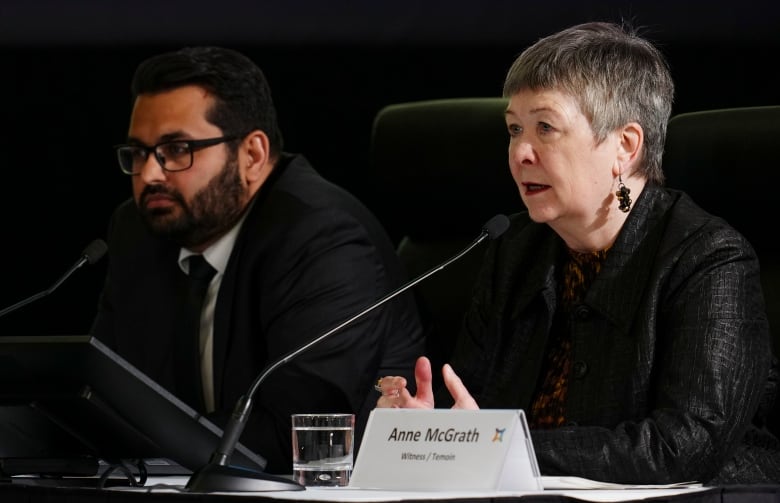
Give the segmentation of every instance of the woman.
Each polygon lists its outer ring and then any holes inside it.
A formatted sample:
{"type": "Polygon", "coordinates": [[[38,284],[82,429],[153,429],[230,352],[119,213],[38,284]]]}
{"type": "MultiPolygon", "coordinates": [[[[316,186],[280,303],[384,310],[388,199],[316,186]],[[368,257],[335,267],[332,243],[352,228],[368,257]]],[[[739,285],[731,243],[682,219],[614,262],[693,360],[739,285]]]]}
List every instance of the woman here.
{"type": "MultiPolygon", "coordinates": [[[[436,405],[463,408],[523,408],[527,413],[539,466],[544,475],[572,475],[623,483],[666,483],[695,480],[708,483],[747,483],[780,480],[779,440],[752,425],[771,369],[771,349],[757,258],[749,242],[723,220],[705,212],[681,192],[664,188],[661,161],[674,88],[664,56],[648,41],[614,24],[590,23],[570,28],[538,41],[519,56],[510,69],[504,85],[510,168],[527,211],[513,216],[509,230],[489,247],[453,358],[442,370],[447,389],[436,395],[436,405]]],[[[403,377],[385,377],[379,381],[379,407],[434,407],[430,362],[422,356],[416,366],[417,395],[410,395],[403,377]]]]}

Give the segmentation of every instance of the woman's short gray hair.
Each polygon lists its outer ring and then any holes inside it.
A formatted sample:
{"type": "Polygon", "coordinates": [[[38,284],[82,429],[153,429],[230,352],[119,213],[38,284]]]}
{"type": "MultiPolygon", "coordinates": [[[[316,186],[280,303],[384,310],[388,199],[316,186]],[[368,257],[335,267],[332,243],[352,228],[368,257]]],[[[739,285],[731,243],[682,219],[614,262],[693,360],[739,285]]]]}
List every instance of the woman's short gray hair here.
{"type": "Polygon", "coordinates": [[[637,34],[635,30],[612,23],[595,22],[577,25],[541,39],[524,51],[512,64],[504,83],[503,95],[508,98],[522,90],[552,89],[566,93],[574,98],[589,121],[597,142],[603,141],[609,133],[632,121],[640,124],[644,133],[644,146],[638,169],[648,180],[662,185],[664,178],[661,164],[668,121],[670,117],[674,93],[674,86],[666,60],[654,45],[637,34]]]}

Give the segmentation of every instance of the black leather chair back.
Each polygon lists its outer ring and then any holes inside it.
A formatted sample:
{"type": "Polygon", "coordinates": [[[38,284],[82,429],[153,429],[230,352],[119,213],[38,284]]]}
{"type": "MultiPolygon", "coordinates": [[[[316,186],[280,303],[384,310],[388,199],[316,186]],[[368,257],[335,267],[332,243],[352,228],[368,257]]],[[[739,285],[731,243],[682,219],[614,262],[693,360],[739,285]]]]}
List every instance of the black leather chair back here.
{"type": "MultiPolygon", "coordinates": [[[[686,113],[675,116],[669,122],[663,163],[668,186],[683,190],[692,196],[697,203],[710,212],[724,218],[750,241],[758,253],[761,269],[761,279],[773,341],[774,356],[780,356],[780,242],[776,234],[780,223],[780,203],[772,194],[775,188],[780,186],[780,158],[777,148],[780,144],[780,106],[753,107],[722,109],[686,113]]],[[[766,399],[765,408],[770,410],[766,425],[780,438],[780,395],[772,407],[771,398],[766,399]]],[[[768,397],[778,389],[778,375],[774,374],[773,390],[769,389],[768,397]]]]}
{"type": "Polygon", "coordinates": [[[780,185],[780,106],[768,106],[712,110],[679,114],[669,121],[663,164],[668,186],[684,190],[703,208],[725,219],[748,238],[758,253],[762,271],[762,281],[773,338],[775,354],[780,354],[780,241],[777,236],[777,230],[780,226],[780,200],[775,200],[772,191],[780,185]]]}
{"type": "MultiPolygon", "coordinates": [[[[500,98],[456,98],[395,104],[386,107],[378,113],[373,126],[371,146],[371,162],[376,196],[372,207],[396,240],[399,254],[411,279],[422,274],[453,256],[477,237],[484,223],[497,213],[510,214],[524,207],[507,167],[508,138],[504,118],[506,101],[500,98]]],[[[469,300],[471,288],[484,251],[484,245],[414,287],[428,332],[428,355],[436,366],[447,361],[469,300]]]]}

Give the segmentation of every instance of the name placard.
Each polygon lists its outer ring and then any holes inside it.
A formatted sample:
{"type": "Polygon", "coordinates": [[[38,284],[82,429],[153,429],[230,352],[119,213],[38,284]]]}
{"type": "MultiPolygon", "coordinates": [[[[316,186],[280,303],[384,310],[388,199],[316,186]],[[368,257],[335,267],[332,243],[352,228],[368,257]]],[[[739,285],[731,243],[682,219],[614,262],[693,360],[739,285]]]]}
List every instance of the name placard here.
{"type": "Polygon", "coordinates": [[[352,487],[367,489],[424,490],[543,490],[541,480],[524,412],[520,410],[394,409],[374,409],[370,415],[349,484],[352,487]]]}

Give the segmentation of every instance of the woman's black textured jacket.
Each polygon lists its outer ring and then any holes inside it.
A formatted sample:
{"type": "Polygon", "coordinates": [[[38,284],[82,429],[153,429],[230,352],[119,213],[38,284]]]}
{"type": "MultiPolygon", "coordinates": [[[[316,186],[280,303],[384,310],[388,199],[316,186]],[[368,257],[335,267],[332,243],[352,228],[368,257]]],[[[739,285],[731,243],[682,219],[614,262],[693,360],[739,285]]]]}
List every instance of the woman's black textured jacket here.
{"type": "MultiPolygon", "coordinates": [[[[772,359],[769,330],[759,278],[759,263],[751,245],[722,219],[706,213],[681,192],[648,185],[640,196],[583,302],[572,310],[571,331],[573,357],[566,406],[566,426],[548,430],[532,430],[533,445],[543,475],[570,475],[623,483],[666,483],[694,480],[707,483],[745,483],[780,480],[780,445],[774,436],[756,428],[754,419],[767,384],[772,359]]],[[[566,246],[548,225],[531,222],[527,213],[514,214],[509,230],[489,246],[451,363],[482,408],[529,408],[537,384],[557,300],[556,280],[566,246]]],[[[443,392],[436,405],[446,405],[443,392]]]]}

